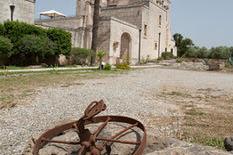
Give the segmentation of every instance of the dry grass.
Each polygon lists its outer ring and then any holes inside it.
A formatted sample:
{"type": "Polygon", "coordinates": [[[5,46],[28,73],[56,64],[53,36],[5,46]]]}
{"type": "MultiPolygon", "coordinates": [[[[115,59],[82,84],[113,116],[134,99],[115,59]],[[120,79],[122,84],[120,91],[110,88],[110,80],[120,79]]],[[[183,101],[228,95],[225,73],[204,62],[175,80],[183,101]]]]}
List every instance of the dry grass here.
{"type": "Polygon", "coordinates": [[[223,139],[227,136],[231,135],[233,130],[233,122],[232,124],[233,116],[232,110],[233,108],[233,94],[227,93],[222,90],[216,90],[208,88],[207,89],[189,90],[182,88],[177,88],[171,87],[169,88],[164,88],[162,92],[158,95],[160,99],[164,99],[169,100],[171,104],[175,104],[179,106],[184,115],[183,120],[181,127],[181,133],[178,138],[194,143],[198,143],[200,144],[212,146],[219,148],[223,148],[223,139]]]}
{"type": "Polygon", "coordinates": [[[71,71],[49,71],[51,72],[37,73],[17,74],[11,75],[13,74],[7,74],[0,76],[0,109],[5,108],[9,108],[13,107],[18,104],[22,104],[26,103],[31,99],[32,95],[36,94],[40,87],[57,86],[67,87],[73,85],[78,85],[82,83],[78,82],[83,79],[104,78],[102,77],[117,75],[115,74],[125,73],[125,71],[71,71]]]}

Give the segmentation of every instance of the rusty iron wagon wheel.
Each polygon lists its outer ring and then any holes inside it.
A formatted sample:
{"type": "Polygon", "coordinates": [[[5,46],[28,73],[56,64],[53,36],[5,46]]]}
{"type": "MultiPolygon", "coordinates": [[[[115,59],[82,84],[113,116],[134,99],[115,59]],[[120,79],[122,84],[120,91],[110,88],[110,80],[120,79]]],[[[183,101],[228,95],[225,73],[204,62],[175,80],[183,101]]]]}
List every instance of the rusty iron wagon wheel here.
{"type": "MultiPolygon", "coordinates": [[[[68,145],[77,146],[78,150],[76,154],[79,155],[98,155],[105,154],[110,155],[112,148],[111,148],[113,144],[130,145],[135,146],[131,154],[134,155],[142,155],[144,151],[146,144],[146,129],[142,123],[135,119],[123,116],[95,116],[106,109],[106,105],[104,104],[103,100],[99,101],[99,102],[95,101],[90,104],[84,112],[84,116],[77,121],[58,126],[54,128],[49,130],[43,134],[36,140],[34,140],[33,155],[40,155],[39,151],[49,144],[61,144],[68,145]],[[70,130],[75,131],[80,139],[76,141],[66,141],[53,139],[56,137],[70,130]],[[123,123],[125,126],[119,125],[124,128],[116,131],[118,132],[112,133],[108,138],[105,134],[101,134],[107,127],[110,123],[123,123]],[[130,140],[121,139],[133,130],[133,131],[140,130],[141,133],[140,138],[136,138],[134,141],[130,140]],[[94,131],[91,131],[87,126],[93,125],[94,123],[96,127],[94,131]]],[[[118,150],[120,153],[121,149],[118,150]]]]}

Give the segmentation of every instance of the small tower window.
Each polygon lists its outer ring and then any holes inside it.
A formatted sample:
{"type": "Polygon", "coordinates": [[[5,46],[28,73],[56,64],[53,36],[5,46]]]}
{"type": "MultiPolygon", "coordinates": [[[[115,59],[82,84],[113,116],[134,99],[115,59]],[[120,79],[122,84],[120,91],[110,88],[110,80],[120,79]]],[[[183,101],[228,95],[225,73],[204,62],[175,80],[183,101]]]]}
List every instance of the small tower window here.
{"type": "Polygon", "coordinates": [[[159,26],[163,25],[162,24],[162,16],[160,14],[159,19],[159,26]]]}
{"type": "Polygon", "coordinates": [[[147,36],[147,30],[148,26],[146,25],[144,25],[144,35],[147,36]]]}
{"type": "Polygon", "coordinates": [[[156,42],[155,44],[155,50],[159,49],[158,48],[158,44],[156,42]]]}

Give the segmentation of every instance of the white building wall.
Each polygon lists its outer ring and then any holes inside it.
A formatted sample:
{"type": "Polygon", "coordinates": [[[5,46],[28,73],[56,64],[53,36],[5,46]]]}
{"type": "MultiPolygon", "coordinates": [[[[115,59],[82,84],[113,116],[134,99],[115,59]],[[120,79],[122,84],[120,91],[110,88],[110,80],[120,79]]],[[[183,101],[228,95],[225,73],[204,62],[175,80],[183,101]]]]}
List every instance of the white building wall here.
{"type": "Polygon", "coordinates": [[[116,63],[116,59],[120,57],[121,43],[121,37],[123,33],[127,33],[129,34],[131,38],[130,55],[130,60],[132,64],[136,64],[138,62],[139,46],[139,29],[135,26],[126,22],[119,20],[115,18],[111,18],[110,36],[109,55],[110,61],[108,61],[112,64],[114,64],[116,63]],[[114,43],[118,43],[118,44],[117,48],[114,48],[114,43]]]}
{"type": "MultiPolygon", "coordinates": [[[[14,20],[18,20],[24,22],[32,24],[34,23],[35,8],[35,4],[34,0],[15,0],[14,3],[15,7],[14,14],[14,20]]],[[[11,3],[10,0],[0,0],[0,11],[1,9],[0,18],[0,23],[11,19],[11,12],[10,7],[11,3]]]]}

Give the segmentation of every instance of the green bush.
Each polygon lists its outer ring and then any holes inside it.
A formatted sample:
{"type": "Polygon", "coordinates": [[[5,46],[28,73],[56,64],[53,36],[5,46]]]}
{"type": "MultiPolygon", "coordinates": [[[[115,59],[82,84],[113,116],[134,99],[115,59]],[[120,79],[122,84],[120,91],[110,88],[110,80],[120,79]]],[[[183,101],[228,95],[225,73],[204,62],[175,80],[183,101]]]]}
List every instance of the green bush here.
{"type": "Polygon", "coordinates": [[[47,31],[47,35],[49,39],[53,41],[56,45],[56,55],[62,54],[66,55],[70,55],[69,54],[71,50],[71,35],[70,33],[60,29],[50,29],[47,31]]]}
{"type": "Polygon", "coordinates": [[[173,53],[169,52],[163,52],[161,56],[163,58],[161,59],[167,60],[175,58],[174,57],[173,53]]]}
{"type": "Polygon", "coordinates": [[[44,36],[48,35],[46,33],[47,30],[36,26],[34,25],[27,24],[22,22],[14,21],[8,21],[4,23],[5,32],[5,36],[11,39],[12,43],[15,43],[25,35],[33,35],[40,36],[44,36]]]}
{"type": "Polygon", "coordinates": [[[13,46],[10,40],[9,39],[2,36],[0,36],[0,65],[5,65],[6,61],[7,63],[7,58],[10,56],[11,52],[13,46]]]}
{"type": "Polygon", "coordinates": [[[222,46],[218,47],[212,48],[209,50],[211,51],[209,57],[209,58],[216,59],[229,59],[230,55],[231,57],[231,52],[230,48],[222,46]]]}
{"type": "Polygon", "coordinates": [[[90,49],[80,48],[72,48],[71,53],[70,52],[71,57],[74,61],[75,64],[80,65],[84,65],[89,64],[91,57],[91,53],[92,53],[90,49]]]}
{"type": "Polygon", "coordinates": [[[190,48],[186,51],[185,56],[185,57],[190,58],[198,58],[198,54],[199,56],[198,52],[198,48],[197,47],[194,47],[190,48]]]}
{"type": "Polygon", "coordinates": [[[203,58],[219,59],[229,59],[229,58],[231,54],[231,48],[225,47],[220,47],[222,46],[218,47],[212,48],[208,50],[208,49],[203,47],[201,48],[197,47],[193,47],[188,49],[185,54],[185,57],[190,58],[200,58],[205,59],[203,58]]]}
{"type": "Polygon", "coordinates": [[[61,54],[68,55],[71,50],[71,35],[70,33],[60,29],[51,29],[47,30],[37,26],[28,24],[22,22],[14,21],[8,21],[3,24],[0,24],[0,35],[3,35],[11,40],[13,47],[10,59],[10,65],[17,65],[18,63],[22,64],[38,64],[38,58],[42,61],[52,62],[49,64],[56,63],[56,58],[61,54]],[[37,57],[36,59],[31,57],[37,57]]]}
{"type": "Polygon", "coordinates": [[[0,36],[0,55],[10,55],[10,53],[12,49],[13,46],[10,40],[11,39],[6,38],[2,36],[0,36]]]}
{"type": "Polygon", "coordinates": [[[49,56],[56,54],[54,53],[56,52],[54,43],[47,38],[47,37],[31,35],[26,35],[20,39],[15,45],[16,45],[16,50],[13,57],[18,57],[21,59],[18,59],[17,63],[21,65],[31,65],[38,64],[42,62],[49,56]]]}
{"type": "Polygon", "coordinates": [[[0,35],[2,35],[2,37],[5,33],[5,29],[3,24],[0,24],[0,35]]]}
{"type": "Polygon", "coordinates": [[[120,64],[116,64],[116,68],[118,69],[125,70],[129,70],[130,68],[129,64],[127,63],[118,63],[120,64]]]}
{"type": "Polygon", "coordinates": [[[112,68],[112,66],[108,63],[104,66],[104,70],[111,70],[112,68]]]}

